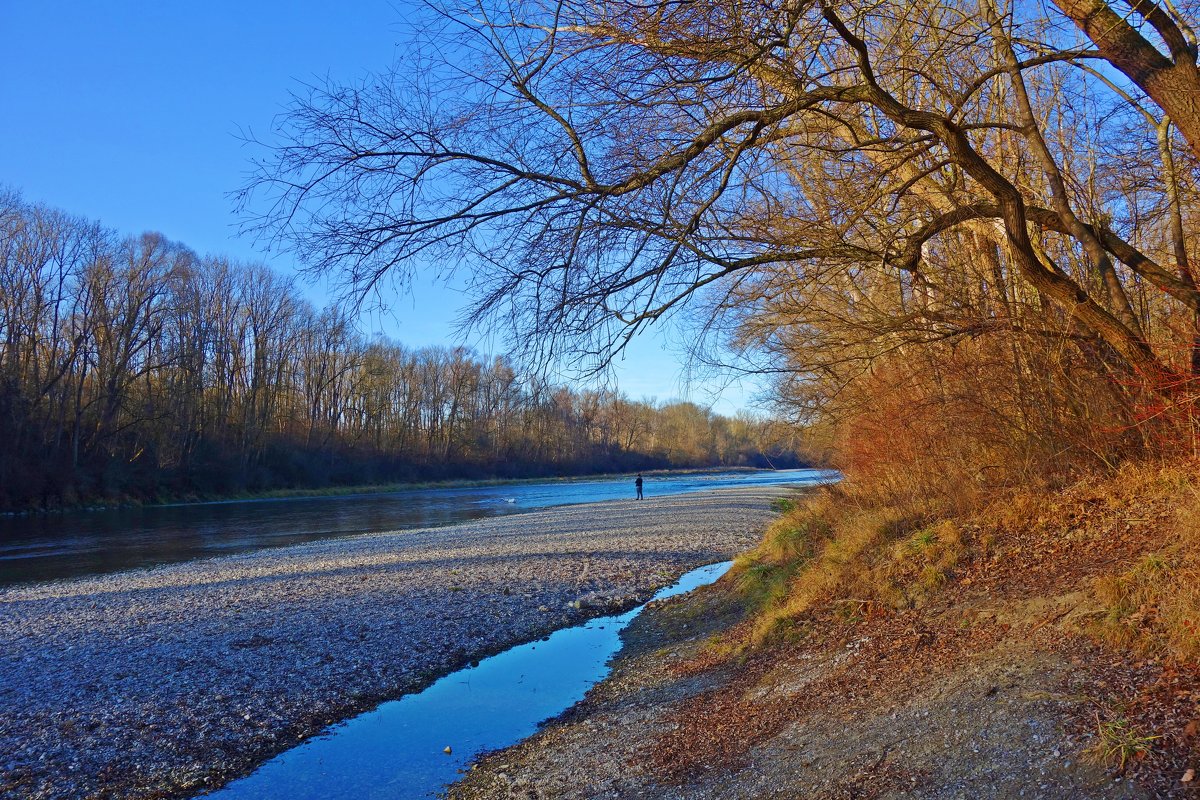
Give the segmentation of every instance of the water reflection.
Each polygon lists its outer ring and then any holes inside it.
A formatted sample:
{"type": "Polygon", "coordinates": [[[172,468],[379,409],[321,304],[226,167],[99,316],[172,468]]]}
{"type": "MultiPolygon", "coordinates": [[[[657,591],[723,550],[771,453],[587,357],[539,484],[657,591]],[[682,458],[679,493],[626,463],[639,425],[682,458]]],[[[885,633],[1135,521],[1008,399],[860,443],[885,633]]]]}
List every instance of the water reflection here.
{"type": "MultiPolygon", "coordinates": [[[[388,800],[431,797],[446,786],[479,752],[507,747],[534,733],[540,722],[569,708],[609,671],[608,663],[621,647],[620,633],[645,606],[618,616],[598,618],[580,626],[557,631],[546,640],[521,645],[440,679],[423,691],[385,704],[269,761],[252,774],[206,797],[222,800],[256,799],[321,800],[333,797],[374,798],[388,800]],[[451,755],[442,751],[450,745],[451,755]]],[[[703,566],[684,575],[676,584],[656,594],[657,600],[714,582],[732,562],[703,566]]]]}
{"type": "MultiPolygon", "coordinates": [[[[633,498],[632,477],[569,481],[552,481],[495,486],[409,490],[390,493],[133,508],[0,518],[0,586],[108,572],[352,534],[429,527],[559,505],[633,498]]],[[[647,498],[732,486],[818,483],[836,477],[836,473],[814,470],[693,473],[650,477],[645,486],[647,498]]]]}

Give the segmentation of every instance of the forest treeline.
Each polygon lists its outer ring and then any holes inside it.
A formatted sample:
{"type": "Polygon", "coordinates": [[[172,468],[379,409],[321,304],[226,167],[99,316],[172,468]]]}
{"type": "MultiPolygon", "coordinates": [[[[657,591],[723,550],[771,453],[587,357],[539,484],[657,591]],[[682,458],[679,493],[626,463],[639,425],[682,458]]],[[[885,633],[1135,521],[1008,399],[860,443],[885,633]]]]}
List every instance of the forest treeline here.
{"type": "Polygon", "coordinates": [[[222,494],[269,489],[456,477],[514,477],[662,467],[795,464],[783,427],[748,416],[725,418],[691,403],[638,403],[610,390],[575,390],[520,375],[505,358],[485,359],[464,348],[408,348],[387,339],[364,337],[351,317],[334,306],[319,311],[302,298],[290,280],[264,266],[199,256],[155,233],[125,238],[102,226],[10,195],[0,197],[0,507],[50,506],[106,499],[222,494]]]}

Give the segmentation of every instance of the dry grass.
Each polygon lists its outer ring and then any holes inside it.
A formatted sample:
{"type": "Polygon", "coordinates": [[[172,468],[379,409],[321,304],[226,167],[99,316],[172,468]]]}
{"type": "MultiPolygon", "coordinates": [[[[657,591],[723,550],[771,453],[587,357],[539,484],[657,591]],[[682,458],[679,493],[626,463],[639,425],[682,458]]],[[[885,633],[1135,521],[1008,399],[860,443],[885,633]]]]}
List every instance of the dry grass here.
{"type": "Polygon", "coordinates": [[[1111,644],[1132,648],[1148,654],[1169,656],[1185,661],[1200,661],[1200,498],[1195,487],[1189,483],[1181,493],[1184,499],[1171,522],[1172,529],[1163,538],[1170,543],[1162,549],[1147,554],[1123,572],[1098,578],[1094,584],[1094,593],[1106,612],[1093,626],[1093,632],[1111,644]]]}
{"type": "Polygon", "coordinates": [[[827,520],[834,507],[833,492],[823,492],[807,500],[789,500],[774,506],[783,515],[769,527],[758,547],[737,559],[731,571],[741,592],[757,607],[766,607],[780,602],[787,594],[789,581],[797,571],[810,561],[818,546],[830,537],[831,529],[827,520]]]}
{"type": "Polygon", "coordinates": [[[815,616],[826,615],[844,621],[854,621],[885,609],[918,605],[947,581],[966,549],[958,528],[948,520],[928,524],[924,515],[887,506],[861,504],[843,490],[833,488],[789,508],[769,530],[758,548],[739,559],[734,569],[740,590],[759,607],[750,639],[755,644],[790,633],[815,616]]]}
{"type": "Polygon", "coordinates": [[[1047,592],[1071,590],[1071,585],[1041,587],[1033,578],[1089,581],[1106,613],[1094,623],[1092,633],[1111,644],[1188,661],[1200,661],[1200,492],[1193,463],[1126,464],[1108,476],[1087,476],[1061,491],[1017,490],[995,495],[988,507],[946,519],[933,507],[888,504],[876,496],[865,497],[843,486],[829,488],[806,499],[780,504],[781,515],[757,548],[738,560],[734,570],[740,589],[758,608],[749,641],[754,644],[803,632],[812,620],[854,621],[893,609],[924,605],[961,572],[984,563],[994,573],[996,563],[1010,564],[1019,585],[1047,592]],[[1104,542],[1115,542],[1129,540],[1117,550],[1142,554],[1115,574],[1079,578],[1067,567],[1078,562],[1077,542],[1101,537],[1104,542]],[[1176,505],[1172,518],[1141,519],[1152,505],[1158,509],[1176,505]]]}
{"type": "Polygon", "coordinates": [[[747,640],[752,645],[805,633],[812,621],[853,622],[893,610],[925,605],[961,573],[999,589],[1052,595],[1090,586],[1104,611],[1092,624],[1090,633],[1112,645],[1200,663],[1200,487],[1193,462],[1127,464],[1106,476],[1088,476],[1061,490],[1027,489],[995,494],[986,507],[947,519],[934,507],[916,508],[910,503],[897,505],[838,486],[778,506],[781,515],[756,549],[738,559],[733,572],[739,588],[757,609],[747,640]],[[1126,565],[1115,571],[1105,563],[1118,553],[1126,565]]]}
{"type": "Polygon", "coordinates": [[[901,592],[904,599],[913,604],[919,603],[947,582],[966,549],[959,528],[950,520],[943,520],[914,532],[908,539],[894,544],[889,559],[884,560],[880,567],[887,582],[901,592]]]}

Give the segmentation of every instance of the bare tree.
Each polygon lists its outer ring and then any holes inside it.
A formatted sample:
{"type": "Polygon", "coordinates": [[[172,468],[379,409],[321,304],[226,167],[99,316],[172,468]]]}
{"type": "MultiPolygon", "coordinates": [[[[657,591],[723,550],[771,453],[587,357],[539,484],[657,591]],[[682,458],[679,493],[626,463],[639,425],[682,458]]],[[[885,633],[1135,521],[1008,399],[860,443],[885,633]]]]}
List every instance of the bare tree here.
{"type": "MultiPolygon", "coordinates": [[[[283,140],[242,193],[255,231],[291,243],[312,270],[338,271],[359,289],[424,268],[469,264],[476,292],[475,320],[508,323],[513,349],[538,358],[564,358],[586,369],[603,363],[640,329],[704,295],[718,328],[733,318],[759,331],[742,341],[802,341],[813,366],[874,358],[903,347],[1000,332],[1063,338],[1115,372],[1135,373],[1160,386],[1192,366],[1154,324],[1162,309],[1200,312],[1184,244],[1151,220],[1151,206],[1188,204],[1171,178],[1135,197],[1117,186],[1128,151],[1110,142],[1151,140],[1174,123],[1193,142],[1174,82],[1191,80],[1195,57],[1183,15],[1141,3],[1131,9],[1170,49],[1148,69],[1138,67],[1154,46],[1124,15],[1102,30],[1090,22],[1116,12],[1109,5],[1058,3],[1064,17],[1033,8],[966,2],[839,4],[834,2],[582,3],[567,1],[432,6],[403,66],[356,86],[322,86],[299,98],[280,126],[283,140]],[[1131,128],[1144,92],[1165,114],[1131,128]],[[1127,83],[1092,65],[1107,61],[1130,76],[1127,83]],[[1079,20],[1091,42],[1072,37],[1067,20],[1079,20]]],[[[1153,166],[1158,176],[1178,174],[1167,148],[1153,166]]]]}

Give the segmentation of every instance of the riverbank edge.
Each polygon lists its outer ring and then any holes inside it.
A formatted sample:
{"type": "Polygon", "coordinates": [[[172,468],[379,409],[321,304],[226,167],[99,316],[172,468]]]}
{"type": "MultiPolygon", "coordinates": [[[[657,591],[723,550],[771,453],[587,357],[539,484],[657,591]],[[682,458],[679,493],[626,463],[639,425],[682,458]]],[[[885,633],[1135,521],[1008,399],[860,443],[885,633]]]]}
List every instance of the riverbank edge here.
{"type": "Polygon", "coordinates": [[[646,608],[622,635],[624,642],[608,674],[581,702],[544,723],[536,734],[509,748],[483,754],[440,796],[445,800],[548,800],[614,797],[656,797],[662,800],[722,800],[726,798],[803,797],[813,800],[917,796],[941,800],[966,796],[1016,800],[1022,790],[992,785],[978,773],[1007,772],[1021,785],[1040,788],[1042,798],[1149,798],[1145,788],[1114,774],[1087,754],[1095,742],[1078,725],[1082,704],[1073,698],[1097,686],[1099,670],[1076,673],[1078,666],[1048,638],[1065,632],[1056,625],[1043,631],[1039,652],[998,639],[947,670],[934,668],[948,689],[933,688],[927,677],[892,675],[901,685],[872,699],[878,707],[861,707],[852,688],[844,695],[858,719],[851,723],[830,696],[809,704],[799,686],[820,684],[864,655],[863,674],[873,671],[856,635],[839,632],[832,647],[813,648],[798,660],[790,653],[714,657],[730,633],[752,621],[756,609],[736,590],[736,575],[727,575],[715,584],[646,608]],[[744,716],[731,704],[729,718],[711,717],[711,705],[755,699],[766,718],[772,714],[761,701],[768,697],[805,708],[793,724],[764,739],[757,713],[744,716]],[[943,741],[953,741],[959,708],[968,718],[985,719],[1008,753],[984,753],[958,744],[953,751],[940,751],[943,741]],[[1012,709],[987,717],[993,698],[1016,695],[1012,709]],[[699,764],[684,755],[684,767],[672,762],[693,747],[708,754],[699,764]],[[935,741],[938,753],[902,744],[907,738],[935,741]],[[1036,745],[1016,744],[1025,730],[1036,745]],[[739,739],[753,743],[754,750],[740,751],[739,739]],[[946,767],[936,775],[930,763],[946,767]]]}
{"type": "MultiPolygon", "coordinates": [[[[427,490],[478,488],[542,483],[563,484],[632,477],[637,470],[628,472],[606,472],[564,476],[538,476],[515,478],[452,479],[441,481],[405,482],[271,490],[226,494],[189,493],[161,496],[149,502],[132,499],[103,503],[85,503],[1,510],[0,517],[21,517],[108,511],[139,508],[160,508],[311,499],[344,498],[427,490]]],[[[731,467],[718,466],[701,468],[642,470],[641,475],[651,477],[700,475],[730,472],[739,473],[774,472],[796,470],[811,470],[834,473],[831,468],[819,465],[802,465],[781,470],[765,468],[735,466],[731,467]]]]}
{"type": "MultiPolygon", "coordinates": [[[[610,671],[577,703],[543,722],[536,733],[504,749],[479,753],[460,778],[439,795],[440,800],[497,800],[501,798],[549,798],[544,780],[570,780],[571,775],[589,775],[584,764],[579,763],[579,741],[571,730],[620,727],[627,738],[646,741],[646,726],[635,717],[642,712],[658,718],[668,715],[672,703],[692,692],[693,686],[678,692],[670,686],[650,704],[637,702],[637,696],[671,669],[682,658],[696,658],[708,644],[747,621],[754,612],[752,604],[733,587],[734,578],[727,571],[715,582],[685,594],[651,603],[621,632],[622,646],[610,662],[610,671]],[[613,724],[600,723],[612,707],[628,704],[635,712],[613,724]]],[[[719,670],[705,679],[704,686],[717,686],[729,678],[728,670],[719,670]]]]}
{"type": "MultiPolygon", "coordinates": [[[[237,780],[251,775],[265,763],[366,713],[373,711],[382,705],[423,691],[439,680],[486,659],[531,643],[548,639],[554,632],[581,626],[594,619],[619,616],[637,607],[648,604],[656,593],[672,585],[688,572],[723,561],[719,559],[698,563],[684,569],[677,575],[651,588],[618,596],[615,601],[600,607],[577,609],[571,616],[570,623],[559,621],[523,632],[510,640],[462,656],[445,668],[423,672],[400,688],[394,687],[361,695],[351,702],[332,711],[335,721],[310,720],[280,729],[280,746],[245,753],[238,762],[221,764],[219,769],[206,775],[203,786],[181,786],[176,790],[161,791],[153,795],[154,800],[199,800],[237,780]]],[[[627,652],[628,645],[623,644],[617,658],[627,652]]],[[[565,717],[575,711],[573,706],[559,716],[565,717]]],[[[677,598],[670,598],[659,603],[666,603],[677,598]]]]}
{"type": "MultiPolygon", "coordinates": [[[[472,652],[453,661],[449,667],[422,672],[403,685],[360,695],[352,702],[337,707],[332,711],[333,721],[308,720],[276,730],[280,740],[277,746],[245,751],[236,762],[221,763],[219,768],[205,775],[202,785],[179,786],[176,790],[160,790],[153,795],[154,800],[189,800],[203,798],[231,783],[252,774],[267,762],[364,714],[373,711],[382,705],[425,690],[442,678],[509,650],[534,642],[544,640],[557,631],[583,624],[595,618],[619,615],[647,602],[656,592],[678,580],[678,576],[660,586],[634,595],[623,596],[619,602],[602,608],[583,610],[567,624],[559,622],[525,631],[511,640],[472,652]]],[[[221,758],[229,758],[222,752],[221,758]]]]}

